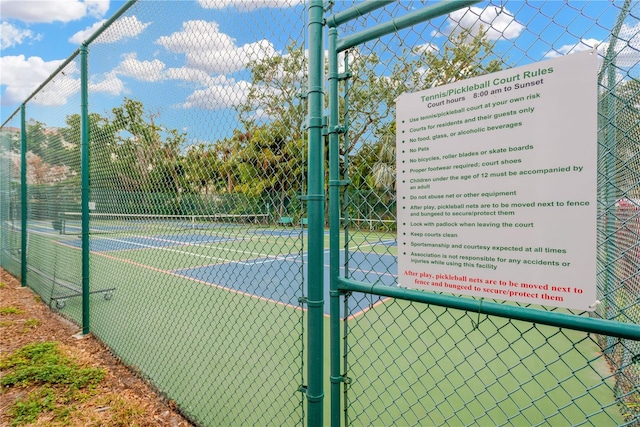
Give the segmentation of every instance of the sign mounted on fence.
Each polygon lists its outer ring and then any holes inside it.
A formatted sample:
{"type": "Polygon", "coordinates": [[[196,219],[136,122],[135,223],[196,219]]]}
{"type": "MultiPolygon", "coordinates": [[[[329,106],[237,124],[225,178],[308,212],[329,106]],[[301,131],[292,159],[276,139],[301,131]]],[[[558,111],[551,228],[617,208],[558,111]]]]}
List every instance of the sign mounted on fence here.
{"type": "Polygon", "coordinates": [[[398,243],[399,285],[405,287],[585,310],[595,310],[596,299],[597,52],[587,51],[478,77],[423,91],[400,96],[397,101],[397,145],[398,243]]]}

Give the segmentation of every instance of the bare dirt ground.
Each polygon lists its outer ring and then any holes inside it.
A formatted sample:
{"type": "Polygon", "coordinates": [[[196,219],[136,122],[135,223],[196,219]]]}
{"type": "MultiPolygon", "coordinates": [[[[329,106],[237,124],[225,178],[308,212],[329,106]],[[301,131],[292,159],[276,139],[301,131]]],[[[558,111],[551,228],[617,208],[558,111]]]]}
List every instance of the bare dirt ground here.
{"type": "MultiPolygon", "coordinates": [[[[192,425],[177,412],[173,402],[165,400],[138,376],[118,361],[102,343],[89,334],[80,338],[78,326],[55,314],[28,288],[20,286],[20,282],[0,268],[0,362],[17,349],[27,344],[48,341],[60,342],[59,348],[80,366],[102,368],[105,372],[104,378],[86,398],[69,403],[68,414],[63,421],[57,421],[54,413],[44,411],[35,422],[26,425],[43,426],[67,425],[76,426],[164,426],[179,427],[192,425]]],[[[0,426],[12,426],[11,414],[11,406],[34,391],[34,386],[24,387],[3,387],[0,391],[0,426]]]]}

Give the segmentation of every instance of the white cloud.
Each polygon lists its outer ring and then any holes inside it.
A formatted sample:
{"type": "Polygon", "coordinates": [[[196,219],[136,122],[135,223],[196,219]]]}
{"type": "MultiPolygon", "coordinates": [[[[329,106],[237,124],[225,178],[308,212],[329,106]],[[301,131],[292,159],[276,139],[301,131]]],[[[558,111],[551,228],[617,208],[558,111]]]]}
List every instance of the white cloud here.
{"type": "Polygon", "coordinates": [[[267,40],[260,40],[260,41],[243,45],[238,47],[233,47],[223,50],[214,50],[202,52],[192,52],[186,53],[187,63],[193,67],[203,69],[215,73],[225,74],[234,72],[244,68],[252,61],[258,61],[276,55],[275,47],[267,40]]]}
{"type": "MultiPolygon", "coordinates": [[[[615,59],[616,67],[625,69],[636,66],[640,55],[640,22],[634,26],[627,24],[623,24],[620,30],[615,46],[615,59]]],[[[597,47],[599,55],[606,56],[609,48],[609,42],[606,42],[591,38],[589,39],[582,39],[578,42],[573,44],[566,44],[547,53],[545,56],[551,58],[587,50],[597,47]]]]}
{"type": "Polygon", "coordinates": [[[2,72],[0,76],[0,86],[7,86],[2,97],[2,105],[8,105],[21,103],[44,81],[61,65],[64,60],[45,61],[38,57],[31,57],[26,59],[24,55],[16,56],[4,56],[0,57],[0,68],[2,72]]]}
{"type": "MultiPolygon", "coordinates": [[[[27,59],[22,55],[17,56],[6,56],[0,57],[0,67],[2,71],[0,85],[6,87],[1,100],[1,105],[13,105],[22,103],[55,71],[60,67],[64,60],[45,61],[38,57],[31,57],[27,59]]],[[[68,97],[79,92],[80,88],[79,68],[76,61],[71,61],[57,74],[29,101],[35,105],[55,106],[64,105],[68,102],[68,97]]],[[[100,92],[115,94],[123,93],[124,89],[122,82],[113,74],[108,74],[101,82],[89,82],[89,88],[93,93],[100,92]]]]}
{"type": "Polygon", "coordinates": [[[293,7],[304,4],[304,0],[198,0],[198,2],[202,8],[211,9],[221,9],[229,7],[233,7],[239,10],[245,10],[249,11],[264,8],[282,8],[293,7]]]}
{"type": "Polygon", "coordinates": [[[40,40],[42,35],[36,35],[30,30],[17,28],[17,27],[11,24],[3,21],[0,25],[0,49],[4,49],[12,47],[23,43],[27,39],[40,40]]]}
{"type": "Polygon", "coordinates": [[[221,81],[204,89],[196,91],[187,97],[186,102],[181,106],[184,108],[197,108],[213,110],[237,106],[245,102],[252,84],[246,81],[221,80],[221,81]]]}
{"type": "Polygon", "coordinates": [[[48,106],[57,106],[66,105],[68,97],[80,91],[80,78],[78,77],[79,71],[75,62],[71,61],[42,88],[31,100],[34,104],[48,106]]]}
{"type": "Polygon", "coordinates": [[[174,80],[180,80],[192,82],[199,82],[205,84],[211,83],[215,79],[205,72],[201,70],[190,68],[183,67],[181,68],[170,68],[166,70],[165,74],[166,78],[174,80]]]}
{"type": "Polygon", "coordinates": [[[506,39],[512,39],[520,35],[525,27],[516,21],[514,16],[505,8],[494,6],[490,6],[484,9],[477,7],[469,7],[458,10],[449,14],[446,27],[441,32],[445,35],[456,34],[468,30],[473,34],[478,34],[481,28],[487,32],[487,38],[491,40],[506,39]]]}
{"type": "Polygon", "coordinates": [[[57,21],[64,22],[68,22],[80,19],[86,16],[90,16],[98,19],[103,17],[109,8],[109,0],[58,0],[54,1],[46,0],[0,0],[0,7],[2,10],[3,19],[14,19],[32,23],[51,23],[57,21]]]}
{"type": "Polygon", "coordinates": [[[86,40],[100,28],[107,20],[100,20],[84,30],[79,31],[69,38],[69,43],[80,44],[86,40]]]}
{"type": "Polygon", "coordinates": [[[150,82],[158,81],[163,79],[163,72],[165,68],[165,64],[161,61],[157,59],[150,61],[139,61],[136,57],[136,53],[126,54],[124,59],[114,71],[115,73],[126,76],[135,78],[136,80],[150,82]]]}
{"type": "MultiPolygon", "coordinates": [[[[125,38],[137,37],[141,32],[152,23],[143,23],[135,16],[127,16],[121,18],[109,26],[93,43],[113,43],[125,38]]],[[[72,43],[80,44],[86,40],[98,30],[107,20],[102,20],[97,22],[90,27],[76,33],[68,40],[72,43]]]]}
{"type": "Polygon", "coordinates": [[[234,46],[234,39],[223,33],[219,32],[219,28],[217,22],[210,22],[202,20],[183,21],[183,31],[174,33],[169,36],[162,36],[155,42],[165,47],[169,52],[179,53],[183,53],[198,49],[205,50],[221,50],[230,48],[234,46]]]}
{"type": "Polygon", "coordinates": [[[94,76],[92,81],[88,84],[90,93],[95,92],[105,93],[116,96],[126,92],[124,84],[122,80],[117,76],[115,72],[111,72],[101,76],[94,76]],[[98,81],[97,77],[101,78],[98,81]]]}
{"type": "Polygon", "coordinates": [[[601,55],[605,53],[608,43],[604,43],[600,40],[594,39],[583,39],[577,43],[564,45],[556,49],[545,54],[545,57],[550,58],[558,57],[563,56],[570,53],[575,53],[583,51],[590,50],[597,47],[598,51],[601,55]]]}
{"type": "Polygon", "coordinates": [[[243,69],[250,61],[259,60],[276,54],[275,48],[268,40],[262,40],[236,47],[235,40],[226,34],[220,32],[217,23],[200,20],[183,22],[183,31],[174,33],[169,36],[162,36],[155,42],[165,47],[169,51],[175,53],[184,53],[186,60],[187,68],[194,68],[213,73],[229,73],[243,69]]]}
{"type": "Polygon", "coordinates": [[[105,16],[109,9],[110,4],[110,0],[85,0],[85,4],[87,9],[87,14],[95,18],[100,19],[105,16]]]}

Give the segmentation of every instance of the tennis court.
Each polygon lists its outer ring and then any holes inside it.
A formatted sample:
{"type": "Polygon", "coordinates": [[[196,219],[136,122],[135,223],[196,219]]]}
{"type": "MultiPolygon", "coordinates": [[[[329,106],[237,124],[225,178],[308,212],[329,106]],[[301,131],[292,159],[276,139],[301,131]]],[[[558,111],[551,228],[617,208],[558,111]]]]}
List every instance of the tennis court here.
{"type": "MultiPolygon", "coordinates": [[[[242,418],[247,407],[260,414],[267,402],[295,411],[295,403],[285,397],[300,384],[290,366],[295,366],[303,350],[297,350],[298,334],[286,325],[298,321],[303,306],[299,301],[307,282],[305,240],[306,229],[221,220],[195,223],[191,218],[110,220],[92,221],[90,240],[92,279],[92,314],[94,332],[111,343],[113,350],[129,363],[154,372],[156,384],[191,404],[189,411],[204,420],[211,416],[211,402],[242,402],[242,405],[216,406],[215,424],[242,418]],[[270,379],[283,394],[276,398],[266,390],[257,394],[251,389],[265,368],[255,370],[241,383],[228,384],[217,379],[236,375],[261,362],[265,353],[279,362],[269,364],[270,379]],[[217,385],[205,391],[185,386],[184,374],[172,364],[179,353],[199,382],[217,385]],[[270,334],[256,335],[252,329],[268,320],[270,334]],[[238,327],[233,342],[223,338],[227,329],[238,327]],[[101,289],[114,289],[107,299],[100,295],[101,289]],[[136,359],[126,360],[129,351],[136,359]]],[[[551,410],[566,405],[566,409],[556,412],[558,420],[579,421],[589,403],[609,409],[593,418],[607,422],[618,417],[607,383],[602,383],[595,371],[607,369],[595,361],[598,349],[579,332],[548,338],[542,332],[536,342],[520,339],[525,323],[466,315],[457,319],[453,313],[437,307],[426,307],[422,313],[403,301],[384,301],[375,295],[353,294],[346,302],[351,339],[374,344],[365,364],[351,365],[352,375],[370,379],[350,385],[355,411],[380,403],[381,397],[365,390],[408,387],[419,395],[428,395],[430,401],[398,400],[398,411],[408,419],[447,423],[447,416],[470,422],[484,418],[497,423],[509,421],[503,405],[518,405],[524,395],[540,403],[523,409],[515,422],[530,423],[554,416],[537,412],[542,399],[551,410]],[[398,378],[403,378],[386,357],[379,357],[402,335],[407,341],[392,358],[404,361],[416,377],[431,380],[402,385],[398,378]],[[552,359],[560,347],[569,360],[584,360],[594,368],[573,373],[572,364],[552,359]],[[559,379],[566,386],[548,394],[538,384],[559,379]],[[582,389],[586,384],[593,388],[589,396],[571,396],[564,389],[582,389]],[[526,359],[526,363],[511,366],[495,356],[499,353],[509,354],[512,360],[526,359]],[[483,381],[492,384],[489,391],[477,396],[472,389],[482,387],[483,381]],[[386,330],[368,328],[372,321],[385,323],[386,330]],[[440,407],[437,420],[429,418],[432,406],[440,407]],[[505,403],[487,411],[494,399],[505,403]],[[496,328],[504,335],[495,335],[496,328]]],[[[68,292],[63,283],[79,283],[80,237],[70,232],[79,225],[70,223],[64,235],[45,222],[32,222],[29,227],[29,252],[55,254],[40,262],[41,271],[31,270],[30,281],[42,297],[55,297],[68,292]]],[[[396,284],[395,241],[392,234],[361,232],[351,234],[359,249],[349,253],[348,275],[344,266],[345,250],[341,250],[341,274],[362,281],[392,285],[396,284]]],[[[72,318],[81,317],[81,298],[69,298],[60,311],[72,318]]],[[[325,315],[329,310],[328,256],[325,252],[325,315]]]]}
{"type": "MultiPolygon", "coordinates": [[[[134,260],[136,267],[155,269],[170,275],[182,277],[198,282],[277,303],[296,307],[300,306],[300,293],[298,289],[281,287],[280,283],[296,283],[298,274],[302,273],[303,282],[307,283],[306,270],[302,267],[306,261],[306,252],[300,250],[292,251],[290,242],[304,237],[307,231],[297,228],[267,227],[260,216],[237,216],[232,223],[229,217],[211,216],[157,216],[98,214],[92,217],[91,226],[92,234],[89,245],[93,256],[107,255],[111,258],[134,260]],[[154,263],[154,259],[168,259],[167,253],[175,255],[183,265],[173,263],[168,267],[154,263]],[[260,276],[259,282],[252,279],[260,276]],[[256,251],[256,246],[264,250],[256,251]]],[[[396,284],[397,270],[396,259],[393,255],[370,252],[356,252],[348,254],[351,267],[348,275],[356,280],[392,285],[396,284]]],[[[348,300],[348,312],[353,317],[382,300],[377,297],[373,299],[358,295],[348,300]]],[[[79,215],[66,213],[62,229],[65,236],[80,232],[79,215]]],[[[75,236],[59,240],[60,245],[81,249],[81,240],[75,236]]],[[[325,301],[329,301],[329,258],[325,252],[325,301]]],[[[325,303],[325,314],[329,315],[329,306],[325,303]]],[[[343,250],[340,258],[344,260],[345,254],[343,250]]]]}

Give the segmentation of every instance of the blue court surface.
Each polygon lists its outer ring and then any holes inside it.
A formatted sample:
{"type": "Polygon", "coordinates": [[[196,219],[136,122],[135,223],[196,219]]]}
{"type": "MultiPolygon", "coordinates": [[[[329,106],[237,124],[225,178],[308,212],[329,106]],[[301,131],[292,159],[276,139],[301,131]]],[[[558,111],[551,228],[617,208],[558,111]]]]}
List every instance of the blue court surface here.
{"type": "MultiPolygon", "coordinates": [[[[306,285],[308,281],[307,274],[300,255],[263,258],[240,262],[232,262],[177,270],[172,273],[239,292],[294,306],[299,306],[298,297],[302,294],[298,286],[302,274],[306,285]]],[[[397,266],[396,258],[390,255],[381,255],[372,253],[352,252],[350,256],[349,277],[354,280],[396,286],[397,266]]],[[[353,316],[368,309],[375,304],[380,302],[383,298],[354,292],[348,301],[348,316],[353,316]]],[[[324,268],[324,314],[329,314],[329,264],[328,253],[325,253],[324,268]]],[[[341,306],[341,318],[344,318],[344,310],[341,306]]],[[[340,275],[344,276],[345,271],[342,267],[340,275]]]]}
{"type": "MultiPolygon", "coordinates": [[[[298,299],[302,292],[299,287],[302,281],[307,287],[308,281],[306,263],[306,254],[273,255],[271,256],[241,261],[233,261],[196,267],[173,270],[173,274],[233,291],[250,295],[293,306],[300,306],[298,299]]],[[[91,237],[89,245],[91,252],[101,252],[160,248],[183,245],[203,245],[236,240],[232,238],[196,233],[182,233],[170,235],[149,236],[91,237]]],[[[361,252],[350,252],[349,257],[348,275],[344,266],[344,251],[341,251],[340,258],[341,271],[339,275],[358,281],[395,286],[397,282],[397,261],[395,256],[361,252]]],[[[353,316],[366,310],[384,298],[354,292],[349,299],[347,316],[353,316]]],[[[329,314],[329,254],[325,251],[324,268],[324,313],[329,314]]],[[[263,230],[256,233],[282,236],[302,233],[301,230],[263,230]]],[[[81,248],[81,240],[78,236],[71,239],[64,239],[61,243],[77,248],[81,248]]],[[[341,304],[341,317],[345,317],[343,304],[341,304]]],[[[389,241],[389,246],[395,245],[395,241],[389,241]]]]}

